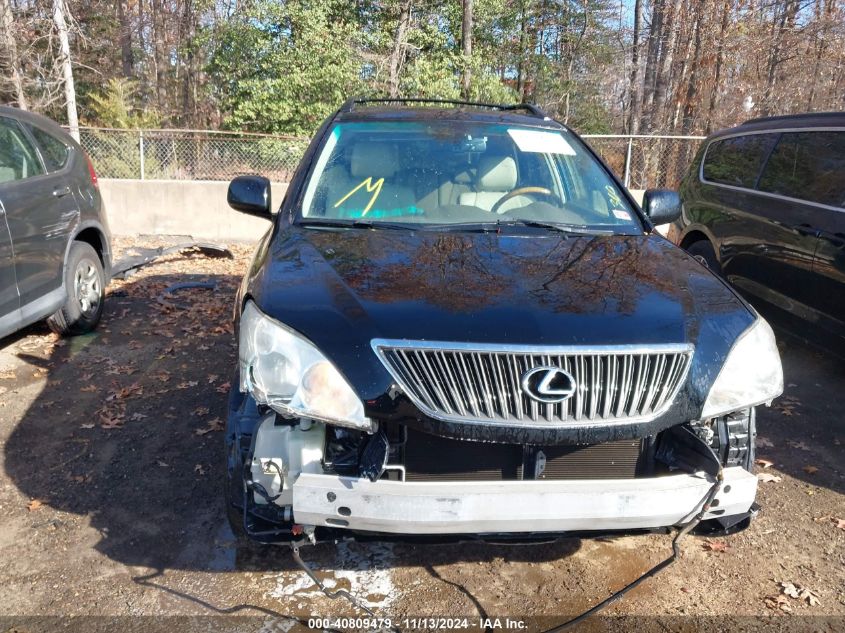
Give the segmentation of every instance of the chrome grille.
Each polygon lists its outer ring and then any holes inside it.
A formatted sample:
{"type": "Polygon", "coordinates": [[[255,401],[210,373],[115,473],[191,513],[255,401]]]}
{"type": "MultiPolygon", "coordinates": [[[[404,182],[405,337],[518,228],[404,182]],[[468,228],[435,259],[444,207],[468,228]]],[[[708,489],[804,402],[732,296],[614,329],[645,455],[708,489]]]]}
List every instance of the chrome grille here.
{"type": "Polygon", "coordinates": [[[485,424],[502,424],[543,428],[642,421],[655,418],[668,408],[685,379],[694,347],[686,344],[672,345],[592,347],[540,347],[477,345],[415,341],[397,341],[377,339],[372,341],[373,348],[396,381],[412,401],[426,414],[437,419],[485,424]],[[576,387],[574,394],[562,402],[548,404],[536,401],[525,393],[521,385],[521,377],[533,367],[557,366],[573,376],[576,387]]]}

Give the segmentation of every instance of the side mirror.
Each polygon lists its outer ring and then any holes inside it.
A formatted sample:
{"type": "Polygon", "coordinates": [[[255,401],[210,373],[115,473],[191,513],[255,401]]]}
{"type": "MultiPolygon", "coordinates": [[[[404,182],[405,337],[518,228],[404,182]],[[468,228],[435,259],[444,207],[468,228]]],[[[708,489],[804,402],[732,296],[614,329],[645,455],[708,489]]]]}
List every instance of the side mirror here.
{"type": "Polygon", "coordinates": [[[260,176],[250,175],[236,177],[229,184],[227,195],[227,203],[235,210],[267,219],[272,219],[271,206],[271,186],[268,178],[260,176]]]}
{"type": "Polygon", "coordinates": [[[643,209],[654,225],[666,224],[672,222],[681,216],[681,202],[679,194],[674,191],[666,189],[650,189],[645,192],[643,202],[643,209]]]}

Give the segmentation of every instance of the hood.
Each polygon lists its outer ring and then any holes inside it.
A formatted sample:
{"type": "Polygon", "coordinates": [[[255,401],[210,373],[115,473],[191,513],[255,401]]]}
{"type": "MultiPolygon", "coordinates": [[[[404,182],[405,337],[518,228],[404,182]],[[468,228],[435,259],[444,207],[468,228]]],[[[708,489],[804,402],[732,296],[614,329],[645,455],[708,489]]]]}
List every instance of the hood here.
{"type": "Polygon", "coordinates": [[[722,362],[736,338],[753,322],[755,315],[722,281],[660,236],[575,236],[536,230],[500,234],[387,230],[328,230],[291,227],[279,233],[263,254],[260,250],[246,289],[265,313],[301,332],[333,360],[364,400],[377,398],[387,391],[392,380],[369,346],[373,338],[435,341],[543,345],[603,345],[669,343],[691,343],[697,348],[688,381],[706,394],[722,362]]]}

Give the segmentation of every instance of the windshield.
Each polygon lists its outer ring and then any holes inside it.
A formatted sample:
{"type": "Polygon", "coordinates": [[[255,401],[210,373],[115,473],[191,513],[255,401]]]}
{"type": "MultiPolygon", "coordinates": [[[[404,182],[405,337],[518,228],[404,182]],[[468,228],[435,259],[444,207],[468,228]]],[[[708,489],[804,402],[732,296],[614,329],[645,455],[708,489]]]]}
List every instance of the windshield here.
{"type": "Polygon", "coordinates": [[[630,204],[612,179],[579,140],[566,131],[509,125],[439,120],[430,122],[363,122],[334,124],[321,150],[311,174],[303,196],[302,217],[307,221],[348,222],[366,226],[412,224],[445,227],[461,224],[489,224],[528,223],[600,230],[616,233],[640,233],[642,229],[630,204]]]}

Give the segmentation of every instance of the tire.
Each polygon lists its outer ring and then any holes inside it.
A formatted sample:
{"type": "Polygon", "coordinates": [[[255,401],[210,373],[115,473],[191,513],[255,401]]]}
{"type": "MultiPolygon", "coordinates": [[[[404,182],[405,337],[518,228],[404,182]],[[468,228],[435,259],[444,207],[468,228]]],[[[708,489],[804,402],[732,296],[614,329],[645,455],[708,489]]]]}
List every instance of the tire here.
{"type": "Polygon", "coordinates": [[[55,313],[47,319],[48,326],[55,332],[63,336],[84,334],[93,330],[99,322],[104,308],[105,290],[105,277],[101,261],[95,250],[87,243],[74,241],[71,246],[65,270],[65,279],[66,299],[64,305],[55,313]]]}
{"type": "Polygon", "coordinates": [[[700,263],[713,272],[718,275],[722,274],[721,266],[716,256],[716,254],[710,242],[706,240],[699,240],[686,247],[686,251],[695,259],[700,263]]]}

